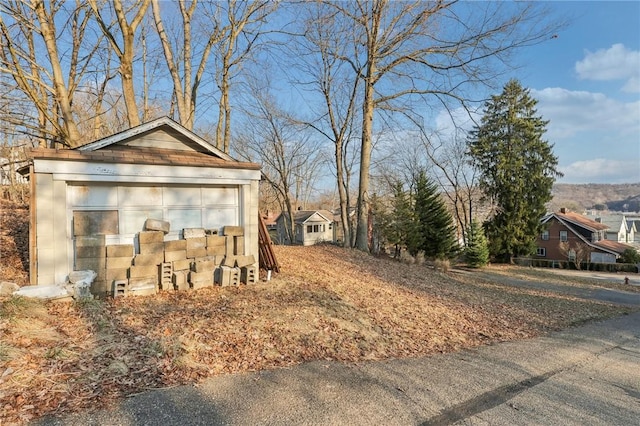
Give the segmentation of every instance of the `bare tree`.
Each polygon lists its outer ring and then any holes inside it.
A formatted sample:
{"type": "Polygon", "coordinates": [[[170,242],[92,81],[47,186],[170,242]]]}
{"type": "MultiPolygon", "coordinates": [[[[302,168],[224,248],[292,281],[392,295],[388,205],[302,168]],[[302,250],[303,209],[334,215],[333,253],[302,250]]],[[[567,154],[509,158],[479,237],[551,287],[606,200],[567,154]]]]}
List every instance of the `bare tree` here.
{"type": "Polygon", "coordinates": [[[559,250],[562,255],[566,257],[569,262],[572,262],[577,270],[581,270],[583,262],[589,264],[591,254],[591,250],[587,244],[580,242],[576,242],[572,243],[568,241],[560,241],[559,244],[559,250]]]}
{"type": "Polygon", "coordinates": [[[132,127],[140,124],[140,119],[135,90],[134,60],[136,32],[145,15],[151,0],[137,0],[131,3],[130,7],[126,10],[122,0],[112,0],[107,3],[108,8],[101,1],[100,5],[97,0],[88,0],[99,27],[109,42],[119,61],[119,66],[118,70],[121,82],[124,101],[126,107],[128,123],[132,127]],[[104,8],[109,10],[114,20],[109,20],[104,14],[104,8]],[[118,27],[119,32],[114,29],[115,23],[118,27]],[[128,15],[134,15],[129,20],[128,15]]]}
{"type": "Polygon", "coordinates": [[[37,115],[33,124],[25,123],[26,132],[37,129],[43,147],[58,143],[64,146],[75,146],[84,141],[79,131],[73,103],[75,94],[81,84],[98,46],[99,42],[85,43],[87,30],[90,20],[90,14],[86,5],[78,0],[74,5],[60,1],[45,2],[7,1],[0,4],[0,31],[2,35],[2,48],[0,52],[0,71],[14,80],[16,89],[22,92],[31,103],[37,115]],[[62,27],[56,28],[60,22],[62,27]],[[11,23],[5,20],[4,15],[11,23]]]}
{"type": "Polygon", "coordinates": [[[236,141],[236,152],[245,159],[261,163],[263,179],[272,188],[279,202],[282,212],[286,213],[287,237],[288,241],[294,241],[295,231],[294,215],[297,207],[304,207],[298,203],[303,200],[318,176],[320,159],[319,147],[287,113],[277,106],[273,98],[266,89],[254,89],[255,103],[252,111],[248,111],[249,117],[236,141]],[[300,184],[305,182],[306,189],[300,184]]]}
{"type": "Polygon", "coordinates": [[[308,14],[300,31],[306,36],[295,38],[295,61],[291,61],[290,66],[299,71],[293,79],[293,83],[304,88],[310,87],[313,93],[319,95],[318,108],[312,108],[314,116],[309,120],[298,118],[303,123],[316,131],[333,144],[333,163],[338,191],[341,224],[344,234],[343,245],[349,247],[352,243],[351,233],[352,222],[349,218],[350,210],[350,182],[354,157],[350,155],[350,143],[354,138],[354,133],[357,129],[355,123],[358,101],[358,92],[360,80],[348,68],[348,64],[339,59],[348,55],[349,46],[341,37],[350,23],[332,8],[320,3],[306,7],[308,14]],[[337,26],[342,26],[341,31],[335,31],[337,26]]]}
{"type": "Polygon", "coordinates": [[[228,154],[230,149],[231,129],[231,108],[230,99],[231,81],[240,66],[249,56],[261,34],[260,27],[267,16],[275,10],[277,3],[264,0],[245,1],[227,0],[226,5],[222,12],[225,16],[221,19],[224,24],[222,30],[223,36],[218,44],[217,54],[216,81],[220,94],[218,117],[216,129],[216,146],[228,154]]]}
{"type": "Polygon", "coordinates": [[[368,204],[374,117],[377,110],[409,114],[416,102],[431,100],[447,105],[452,101],[461,102],[465,107],[470,99],[465,90],[475,85],[488,83],[498,72],[497,63],[506,59],[508,53],[514,49],[548,39],[551,31],[548,25],[538,26],[543,16],[534,5],[506,5],[502,3],[469,3],[459,4],[455,1],[415,2],[394,2],[386,0],[356,0],[351,2],[327,1],[337,11],[352,21],[351,30],[342,38],[354,46],[352,55],[344,58],[362,81],[363,98],[362,105],[362,126],[356,246],[362,250],[368,250],[368,204]]]}

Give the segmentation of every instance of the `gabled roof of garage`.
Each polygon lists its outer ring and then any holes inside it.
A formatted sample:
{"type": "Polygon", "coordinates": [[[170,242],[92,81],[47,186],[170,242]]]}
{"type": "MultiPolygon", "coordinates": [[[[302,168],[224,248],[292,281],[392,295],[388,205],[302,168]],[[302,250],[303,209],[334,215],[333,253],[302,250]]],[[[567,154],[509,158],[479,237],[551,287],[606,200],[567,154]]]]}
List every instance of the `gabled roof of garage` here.
{"type": "Polygon", "coordinates": [[[163,117],[102,139],[71,149],[59,149],[37,148],[30,150],[31,159],[52,159],[66,161],[80,161],[131,164],[227,168],[259,170],[261,166],[255,163],[237,161],[205,140],[168,117],[163,117]]]}
{"type": "Polygon", "coordinates": [[[146,134],[149,134],[155,131],[168,130],[176,137],[182,140],[185,145],[189,145],[197,151],[205,151],[222,159],[230,161],[235,161],[232,157],[217,148],[207,141],[181,125],[170,118],[165,116],[98,140],[75,148],[80,151],[94,151],[115,145],[127,145],[132,141],[146,134]]]}

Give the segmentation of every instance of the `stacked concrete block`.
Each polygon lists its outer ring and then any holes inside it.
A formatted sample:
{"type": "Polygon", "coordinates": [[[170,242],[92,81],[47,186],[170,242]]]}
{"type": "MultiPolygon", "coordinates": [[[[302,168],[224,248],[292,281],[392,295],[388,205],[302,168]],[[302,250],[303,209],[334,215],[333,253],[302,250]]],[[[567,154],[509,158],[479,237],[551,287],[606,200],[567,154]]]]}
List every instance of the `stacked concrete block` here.
{"type": "Polygon", "coordinates": [[[125,280],[114,280],[113,283],[113,288],[112,290],[114,299],[115,298],[122,297],[126,297],[128,294],[128,280],[124,279],[125,280]]]}
{"type": "Polygon", "coordinates": [[[106,273],[108,286],[112,288],[109,288],[112,292],[115,281],[121,281],[126,280],[128,284],[128,271],[132,263],[132,259],[134,255],[134,246],[127,244],[120,244],[118,245],[110,245],[106,247],[106,273]]]}
{"type": "Polygon", "coordinates": [[[192,258],[203,257],[207,256],[206,245],[206,237],[195,237],[186,239],[187,244],[187,248],[186,250],[187,254],[187,258],[192,258]]]}
{"type": "Polygon", "coordinates": [[[216,266],[213,260],[207,257],[195,259],[192,265],[192,269],[189,274],[189,280],[193,289],[197,289],[206,287],[210,287],[214,285],[214,271],[216,266]]]}
{"type": "Polygon", "coordinates": [[[144,229],[147,231],[159,231],[163,232],[163,235],[169,233],[170,229],[170,223],[166,221],[148,218],[145,222],[144,229]]]}
{"type": "Polygon", "coordinates": [[[214,235],[206,236],[206,251],[208,256],[224,256],[226,252],[226,238],[223,236],[214,235]]]}
{"type": "Polygon", "coordinates": [[[175,290],[180,291],[185,291],[191,289],[187,278],[189,271],[187,270],[179,270],[177,271],[173,271],[172,276],[172,282],[175,290]]]}
{"type": "Polygon", "coordinates": [[[201,228],[184,228],[183,231],[183,237],[186,241],[186,239],[195,238],[202,238],[206,236],[206,234],[205,229],[201,228]]]}
{"type": "Polygon", "coordinates": [[[219,277],[218,275],[219,284],[224,287],[229,286],[235,286],[239,285],[240,279],[240,269],[238,268],[221,265],[219,269],[219,277]]]}
{"type": "Polygon", "coordinates": [[[106,268],[106,260],[105,235],[88,235],[84,236],[75,236],[75,261],[74,270],[93,270],[97,275],[91,285],[90,290],[92,294],[99,296],[104,296],[111,291],[111,282],[108,282],[108,276],[106,268]]]}
{"type": "Polygon", "coordinates": [[[256,266],[245,266],[240,268],[240,281],[246,284],[255,284],[258,280],[258,272],[256,266]]]}
{"type": "Polygon", "coordinates": [[[168,262],[164,262],[159,265],[160,285],[160,290],[173,290],[174,288],[172,280],[173,268],[172,263],[168,262]]]}
{"type": "Polygon", "coordinates": [[[233,255],[237,256],[245,254],[244,249],[244,228],[239,226],[225,226],[223,229],[223,233],[226,238],[226,256],[233,255]]]}

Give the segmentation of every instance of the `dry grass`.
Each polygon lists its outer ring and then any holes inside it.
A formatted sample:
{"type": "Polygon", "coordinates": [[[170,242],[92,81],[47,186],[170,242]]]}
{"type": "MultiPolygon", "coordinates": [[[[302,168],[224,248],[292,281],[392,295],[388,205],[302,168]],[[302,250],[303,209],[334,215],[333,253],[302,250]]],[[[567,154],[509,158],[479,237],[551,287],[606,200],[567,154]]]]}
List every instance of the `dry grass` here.
{"type": "Polygon", "coordinates": [[[183,293],[162,293],[157,296],[77,303],[43,303],[14,298],[0,299],[0,424],[22,423],[40,416],[101,407],[127,395],[155,388],[195,382],[215,375],[288,366],[315,359],[329,359],[350,362],[398,357],[411,357],[457,350],[498,341],[527,338],[549,331],[625,313],[629,310],[608,305],[581,301],[555,294],[517,288],[477,278],[472,274],[439,273],[423,265],[409,265],[331,246],[303,247],[277,247],[276,253],[284,271],[268,283],[232,288],[215,288],[183,293]]]}

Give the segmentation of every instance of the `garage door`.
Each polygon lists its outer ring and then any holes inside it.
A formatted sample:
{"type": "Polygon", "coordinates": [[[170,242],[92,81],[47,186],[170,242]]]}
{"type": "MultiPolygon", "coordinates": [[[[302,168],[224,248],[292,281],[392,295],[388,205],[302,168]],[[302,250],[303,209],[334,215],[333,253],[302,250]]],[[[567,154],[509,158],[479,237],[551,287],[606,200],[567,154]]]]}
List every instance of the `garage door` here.
{"type": "Polygon", "coordinates": [[[166,239],[179,239],[182,228],[220,229],[227,225],[239,225],[239,189],[235,186],[154,186],[122,185],[118,186],[106,185],[84,185],[72,184],[67,187],[67,204],[69,212],[68,217],[72,218],[75,211],[93,211],[108,212],[113,218],[117,213],[117,232],[107,236],[107,244],[131,243],[133,236],[142,230],[146,219],[151,218],[169,221],[172,230],[166,239]]]}

